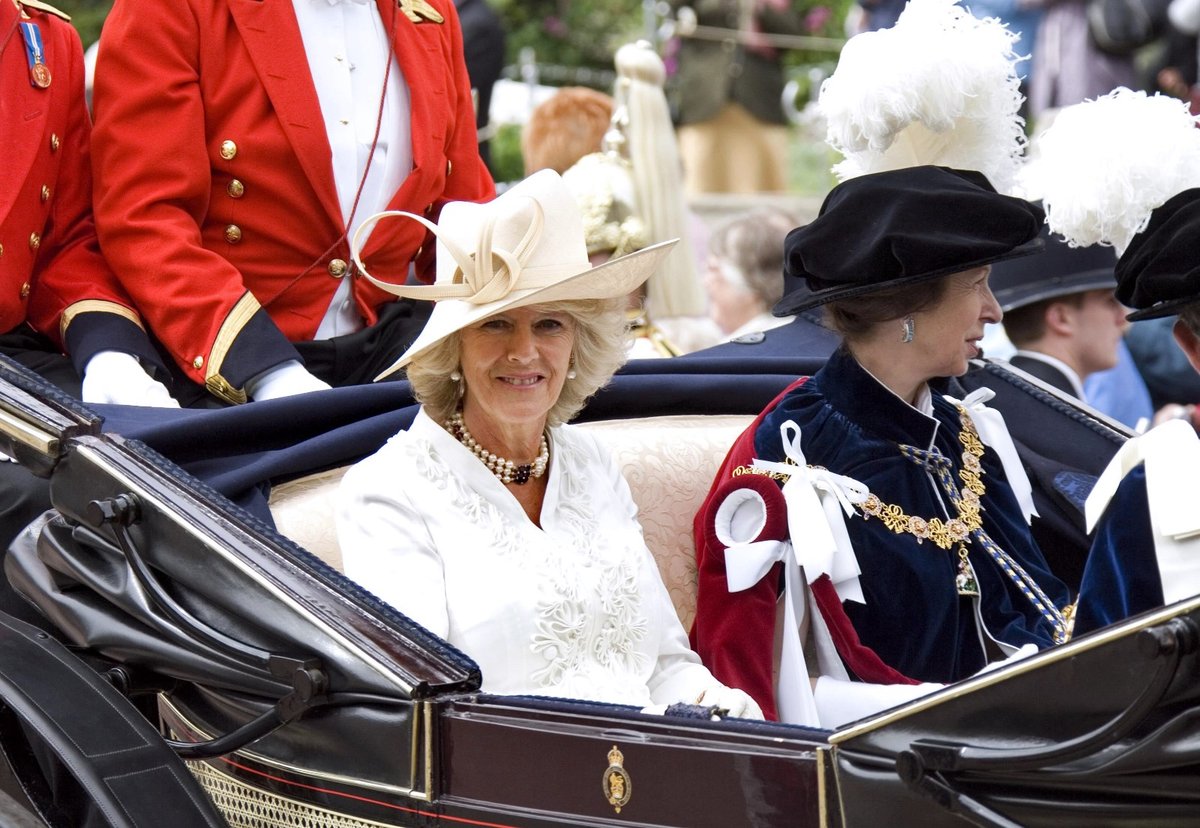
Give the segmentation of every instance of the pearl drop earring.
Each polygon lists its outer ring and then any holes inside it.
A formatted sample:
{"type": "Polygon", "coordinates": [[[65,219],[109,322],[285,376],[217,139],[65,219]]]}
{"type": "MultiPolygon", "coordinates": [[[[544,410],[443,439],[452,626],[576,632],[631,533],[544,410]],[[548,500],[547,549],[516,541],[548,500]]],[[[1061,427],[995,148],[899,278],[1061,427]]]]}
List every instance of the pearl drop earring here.
{"type": "Polygon", "coordinates": [[[449,378],[452,382],[457,383],[461,382],[463,378],[461,373],[456,369],[449,374],[449,378]]]}

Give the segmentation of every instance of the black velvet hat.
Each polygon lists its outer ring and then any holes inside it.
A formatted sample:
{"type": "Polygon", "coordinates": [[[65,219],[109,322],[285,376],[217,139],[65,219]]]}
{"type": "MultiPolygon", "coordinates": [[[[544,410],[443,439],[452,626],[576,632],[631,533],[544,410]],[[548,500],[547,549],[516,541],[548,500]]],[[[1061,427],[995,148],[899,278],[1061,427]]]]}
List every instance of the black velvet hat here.
{"type": "Polygon", "coordinates": [[[1100,245],[1074,248],[1044,225],[1040,234],[1045,246],[1045,253],[1032,258],[1012,259],[995,263],[992,268],[990,279],[991,289],[1004,313],[1042,301],[1094,290],[1113,290],[1117,287],[1114,271],[1118,258],[1113,248],[1100,245]]]}
{"type": "Polygon", "coordinates": [[[805,287],[786,294],[772,312],[783,317],[823,304],[960,272],[1004,259],[1038,252],[1042,247],[1039,231],[1045,217],[1040,207],[1022,199],[998,194],[982,173],[931,166],[920,166],[859,176],[841,183],[828,194],[815,221],[790,232],[785,241],[785,277],[804,279],[805,287]]]}
{"type": "Polygon", "coordinates": [[[1193,188],[1178,194],[1153,211],[1147,228],[1135,235],[1117,263],[1116,271],[1117,285],[1116,296],[1124,305],[1138,309],[1127,317],[1131,321],[1156,318],[1177,314],[1184,306],[1200,301],[1200,188],[1193,188]]]}

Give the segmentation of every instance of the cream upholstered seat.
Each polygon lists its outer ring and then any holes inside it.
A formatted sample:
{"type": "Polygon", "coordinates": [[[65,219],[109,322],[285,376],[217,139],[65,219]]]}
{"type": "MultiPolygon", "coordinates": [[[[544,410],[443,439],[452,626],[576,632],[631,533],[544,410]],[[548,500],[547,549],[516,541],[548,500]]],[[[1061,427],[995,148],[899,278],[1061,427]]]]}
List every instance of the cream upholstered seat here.
{"type": "MultiPolygon", "coordinates": [[[[581,426],[593,431],[613,454],[632,490],[648,547],[655,556],[664,581],[685,629],[689,629],[695,614],[696,572],[692,522],[730,445],[754,417],[747,415],[696,415],[590,422],[581,426]]],[[[342,567],[333,522],[333,494],[347,467],[341,467],[275,486],[269,505],[279,531],[340,571],[342,567]]]]}

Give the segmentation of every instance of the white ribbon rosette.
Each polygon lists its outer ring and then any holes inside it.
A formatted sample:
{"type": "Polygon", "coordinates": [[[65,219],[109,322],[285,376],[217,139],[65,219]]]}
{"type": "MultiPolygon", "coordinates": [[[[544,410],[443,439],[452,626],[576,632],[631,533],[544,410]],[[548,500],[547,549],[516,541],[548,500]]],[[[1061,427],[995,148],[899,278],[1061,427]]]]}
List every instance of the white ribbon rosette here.
{"type": "Polygon", "coordinates": [[[762,476],[752,475],[732,487],[715,512],[715,535],[726,548],[725,558],[728,589],[734,593],[755,586],[778,561],[784,564],[784,623],[777,695],[780,720],[820,727],[804,652],[801,623],[805,620],[808,585],[825,574],[829,576],[842,600],[864,601],[858,578],[860,571],[845,528],[844,517],[854,513],[853,504],[864,501],[870,492],[858,481],[806,464],[800,442],[800,428],[791,420],[780,426],[786,462],[753,461],[753,466],[762,476]],[[781,490],[771,475],[787,478],[781,490]],[[781,519],[785,510],[786,524],[781,519]]]}

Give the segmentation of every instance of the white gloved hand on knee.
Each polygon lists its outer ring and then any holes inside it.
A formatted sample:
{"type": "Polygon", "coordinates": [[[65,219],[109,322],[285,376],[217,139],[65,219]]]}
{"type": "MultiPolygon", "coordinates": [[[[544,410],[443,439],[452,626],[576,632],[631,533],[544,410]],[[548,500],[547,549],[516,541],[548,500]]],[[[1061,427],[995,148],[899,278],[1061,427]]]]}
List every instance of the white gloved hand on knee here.
{"type": "Polygon", "coordinates": [[[297,360],[290,360],[255,376],[246,383],[246,393],[249,398],[256,401],[262,401],[281,398],[314,391],[329,390],[331,386],[313,375],[297,360]]]}
{"type": "Polygon", "coordinates": [[[107,350],[98,352],[89,359],[84,369],[81,393],[83,401],[89,403],[118,404],[170,408],[180,407],[164,385],[151,377],[135,357],[125,352],[107,350]]]}

